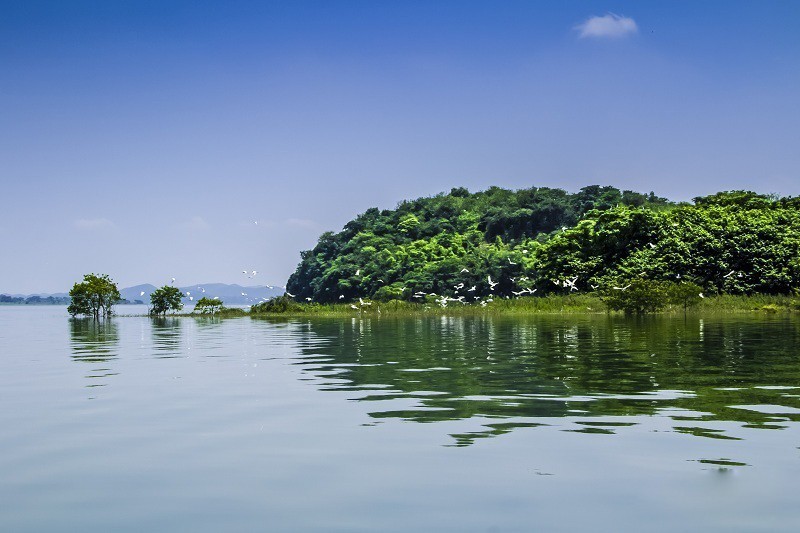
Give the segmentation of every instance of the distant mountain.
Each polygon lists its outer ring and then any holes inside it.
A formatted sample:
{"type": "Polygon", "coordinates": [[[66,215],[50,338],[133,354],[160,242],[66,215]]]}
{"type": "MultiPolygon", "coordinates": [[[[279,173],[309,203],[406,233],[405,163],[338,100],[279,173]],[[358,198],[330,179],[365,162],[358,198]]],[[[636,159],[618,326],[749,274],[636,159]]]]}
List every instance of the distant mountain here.
{"type": "MultiPolygon", "coordinates": [[[[235,284],[207,283],[178,287],[184,295],[182,303],[189,305],[203,297],[218,298],[226,304],[233,305],[251,305],[272,297],[281,295],[285,292],[281,286],[243,286],[235,284]]],[[[150,294],[158,288],[151,284],[142,284],[120,290],[121,296],[130,301],[141,300],[147,304],[150,300],[150,294]]]]}
{"type": "MultiPolygon", "coordinates": [[[[184,295],[183,302],[187,306],[205,296],[211,298],[217,297],[226,304],[233,305],[251,305],[284,293],[284,288],[279,286],[243,286],[236,284],[209,283],[178,287],[184,295]]],[[[47,294],[41,293],[28,295],[20,294],[4,294],[0,303],[11,303],[22,304],[26,303],[37,304],[55,303],[65,305],[69,302],[69,293],[59,293],[47,294]]],[[[150,303],[150,294],[158,288],[151,284],[142,284],[120,289],[121,297],[131,303],[139,303],[137,300],[146,304],[150,303]]]]}

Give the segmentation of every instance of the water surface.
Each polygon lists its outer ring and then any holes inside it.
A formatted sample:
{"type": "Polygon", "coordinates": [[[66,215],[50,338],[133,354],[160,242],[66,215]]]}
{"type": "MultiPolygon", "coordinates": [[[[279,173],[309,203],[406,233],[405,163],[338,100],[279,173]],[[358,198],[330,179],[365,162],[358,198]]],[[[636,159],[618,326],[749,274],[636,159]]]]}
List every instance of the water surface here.
{"type": "Polygon", "coordinates": [[[800,321],[786,316],[662,317],[643,319],[597,316],[371,318],[294,320],[117,317],[104,322],[68,319],[62,307],[0,307],[0,524],[6,531],[175,531],[314,530],[318,531],[431,530],[460,531],[602,530],[615,531],[796,531],[800,525],[800,508],[796,488],[800,473],[800,321]]]}

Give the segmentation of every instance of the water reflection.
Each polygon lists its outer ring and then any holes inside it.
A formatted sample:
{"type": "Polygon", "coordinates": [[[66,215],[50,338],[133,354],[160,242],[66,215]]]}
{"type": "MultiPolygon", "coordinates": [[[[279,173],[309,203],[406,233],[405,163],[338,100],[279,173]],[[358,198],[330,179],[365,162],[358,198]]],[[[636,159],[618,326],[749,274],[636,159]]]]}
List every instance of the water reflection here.
{"type": "Polygon", "coordinates": [[[182,320],[177,317],[151,317],[151,334],[155,358],[173,358],[182,356],[181,348],[182,336],[182,320]]]}
{"type": "Polygon", "coordinates": [[[112,370],[111,362],[117,358],[119,351],[119,334],[118,325],[111,319],[102,320],[88,319],[70,319],[70,341],[72,352],[72,359],[77,362],[91,364],[86,377],[89,381],[86,388],[103,387],[107,385],[106,379],[118,374],[112,370]]]}
{"type": "Polygon", "coordinates": [[[112,320],[78,319],[70,319],[70,341],[74,360],[84,362],[105,362],[117,357],[119,348],[119,336],[118,325],[112,320]]]}
{"type": "Polygon", "coordinates": [[[611,434],[637,422],[629,417],[663,415],[673,421],[673,431],[716,439],[739,439],[728,430],[713,427],[713,422],[736,422],[740,428],[779,429],[800,420],[800,329],[796,320],[774,317],[720,318],[714,319],[655,317],[636,319],[605,317],[433,317],[410,319],[311,320],[295,325],[309,330],[300,346],[303,357],[296,362],[315,377],[321,389],[358,392],[357,401],[375,403],[370,415],[375,419],[398,418],[421,423],[475,418],[499,419],[484,425],[484,430],[454,436],[459,444],[468,444],[478,438],[503,434],[517,427],[568,423],[557,419],[569,418],[570,431],[611,434]]]}

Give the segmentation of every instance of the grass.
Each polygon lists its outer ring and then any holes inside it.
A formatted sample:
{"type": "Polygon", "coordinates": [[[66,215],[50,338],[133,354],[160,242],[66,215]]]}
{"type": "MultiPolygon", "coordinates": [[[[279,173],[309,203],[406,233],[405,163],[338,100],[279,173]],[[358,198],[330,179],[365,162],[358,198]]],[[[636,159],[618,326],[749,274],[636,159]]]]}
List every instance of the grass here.
{"type": "MultiPolygon", "coordinates": [[[[509,299],[498,298],[483,307],[477,304],[464,305],[452,302],[445,307],[432,303],[427,304],[401,301],[375,302],[368,306],[353,309],[350,304],[298,304],[285,312],[249,313],[250,316],[332,316],[389,315],[393,316],[436,315],[478,315],[551,314],[578,314],[609,313],[608,309],[599,296],[592,294],[574,294],[572,295],[554,295],[543,297],[525,297],[509,299]]],[[[691,312],[710,313],[734,313],[755,312],[784,313],[800,311],[800,298],[787,296],[754,295],[750,296],[721,295],[706,298],[691,312]]],[[[671,314],[684,313],[684,308],[672,305],[666,308],[658,314],[671,314]]]]}
{"type": "MultiPolygon", "coordinates": [[[[432,303],[420,303],[395,300],[387,302],[372,301],[370,305],[302,303],[294,302],[283,312],[253,312],[240,308],[225,308],[213,314],[177,313],[169,316],[208,318],[257,317],[311,317],[396,316],[443,316],[558,314],[622,314],[617,311],[610,311],[597,294],[571,294],[539,297],[496,298],[484,307],[477,304],[462,304],[452,301],[445,307],[432,303]]],[[[688,310],[693,313],[707,314],[716,313],[800,313],[800,297],[776,295],[719,295],[705,298],[694,308],[688,310]]],[[[671,305],[656,314],[684,314],[684,309],[679,306],[671,305]]]]}

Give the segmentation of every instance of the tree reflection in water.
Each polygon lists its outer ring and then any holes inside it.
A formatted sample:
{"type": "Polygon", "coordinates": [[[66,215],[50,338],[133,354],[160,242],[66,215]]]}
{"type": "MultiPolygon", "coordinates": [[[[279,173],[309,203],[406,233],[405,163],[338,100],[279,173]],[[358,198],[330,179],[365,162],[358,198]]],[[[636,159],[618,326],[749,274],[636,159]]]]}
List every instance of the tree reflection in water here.
{"type": "Polygon", "coordinates": [[[106,385],[105,379],[118,374],[112,371],[112,364],[117,358],[119,351],[119,335],[118,326],[113,319],[105,319],[97,320],[93,318],[84,318],[78,319],[72,318],[70,322],[70,341],[72,352],[72,359],[77,362],[92,364],[86,377],[90,382],[85,386],[89,388],[102,387],[106,385]]]}
{"type": "Polygon", "coordinates": [[[181,348],[182,334],[182,321],[180,317],[160,316],[151,318],[151,334],[155,358],[174,358],[182,356],[181,348]]]}
{"type": "Polygon", "coordinates": [[[334,320],[304,320],[294,324],[315,340],[302,342],[299,364],[316,377],[321,389],[360,392],[359,401],[376,403],[370,415],[376,419],[395,418],[423,423],[479,417],[498,420],[485,424],[485,431],[454,436],[459,444],[468,444],[476,438],[502,434],[518,427],[557,423],[558,418],[577,416],[578,432],[610,433],[638,422],[632,416],[669,415],[676,431],[712,438],[733,438],[702,424],[709,421],[735,421],[749,428],[775,429],[800,420],[800,371],[800,329],[795,318],[749,316],[743,317],[665,317],[629,318],[613,316],[443,317],[334,320]],[[779,413],[741,406],[784,405],[779,413]]]}

